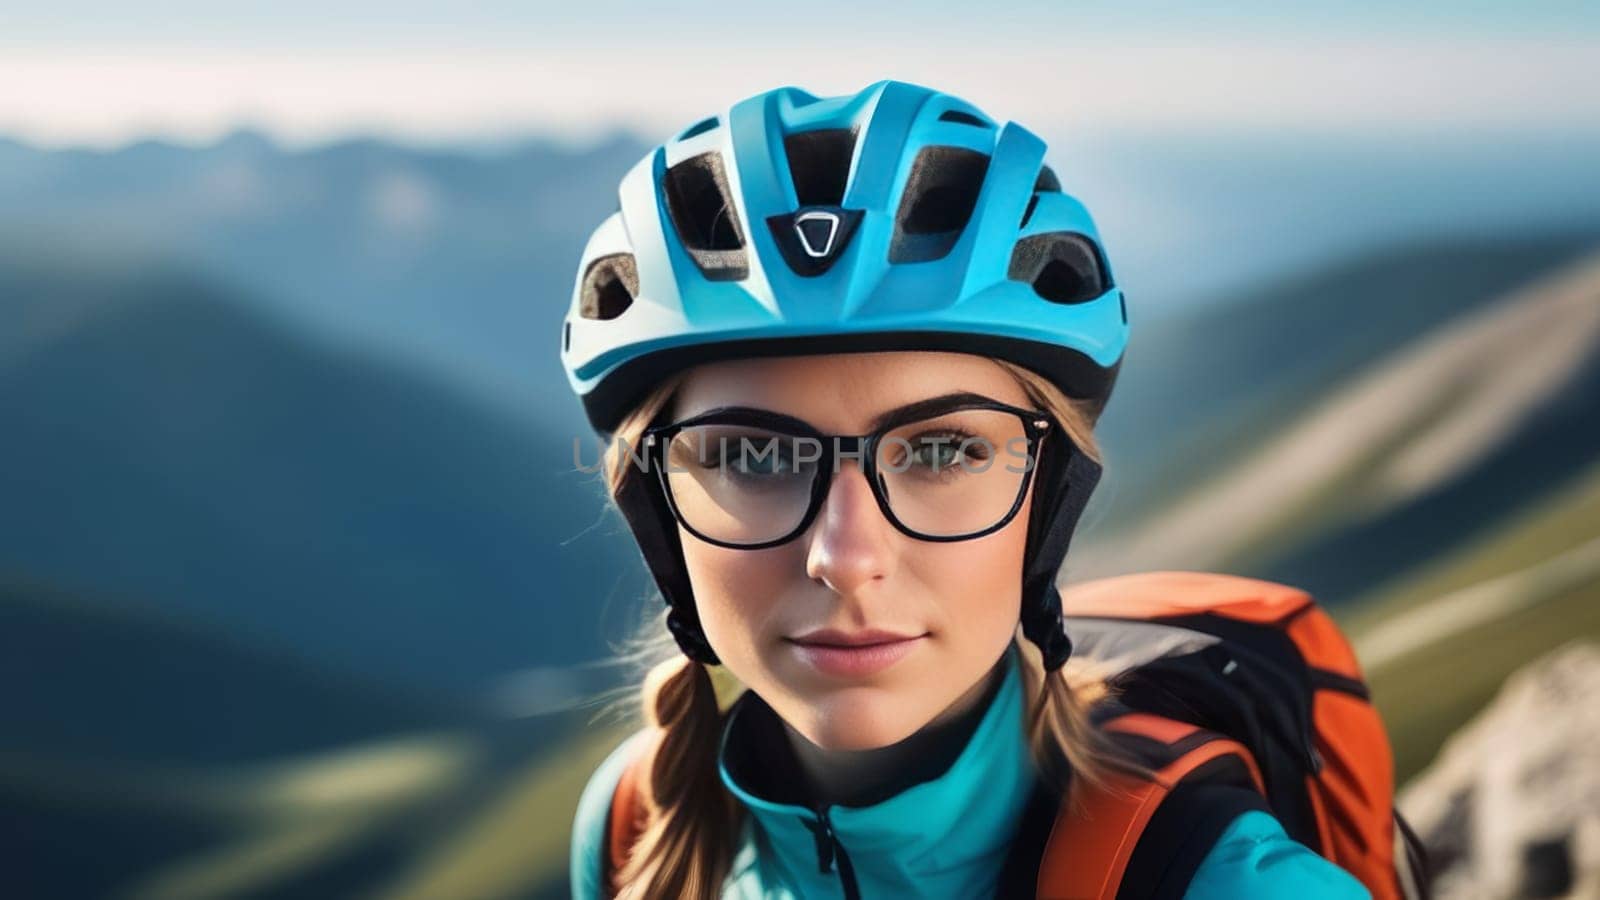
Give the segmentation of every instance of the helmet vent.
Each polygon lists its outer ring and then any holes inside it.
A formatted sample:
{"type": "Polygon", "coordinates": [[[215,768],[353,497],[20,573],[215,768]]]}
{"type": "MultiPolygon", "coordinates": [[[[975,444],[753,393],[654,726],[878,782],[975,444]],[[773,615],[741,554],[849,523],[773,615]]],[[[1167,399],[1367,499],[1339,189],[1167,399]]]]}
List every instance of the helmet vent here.
{"type": "Polygon", "coordinates": [[[940,145],[923,148],[914,161],[897,215],[895,232],[889,248],[890,263],[930,261],[944,257],[954,246],[972,215],[989,163],[988,155],[960,147],[940,145]]]}
{"type": "MultiPolygon", "coordinates": [[[[589,319],[607,320],[617,318],[631,306],[638,290],[637,262],[632,254],[620,253],[600,257],[593,261],[585,272],[580,302],[580,316],[589,319]]],[[[568,327],[568,342],[570,346],[570,321],[568,327]]]]}
{"type": "Polygon", "coordinates": [[[562,347],[563,351],[570,351],[571,345],[571,319],[564,321],[563,330],[563,334],[562,347]]]}
{"type": "Polygon", "coordinates": [[[713,151],[689,158],[666,170],[663,187],[671,219],[685,248],[709,280],[736,280],[748,276],[748,264],[744,249],[744,238],[732,203],[721,155],[713,151]]]}
{"type": "Polygon", "coordinates": [[[791,134],[785,138],[785,150],[799,206],[827,205],[836,207],[842,203],[856,141],[855,128],[831,129],[819,129],[791,134]]]}
{"type": "Polygon", "coordinates": [[[719,123],[718,117],[713,116],[702,120],[690,126],[678,135],[677,141],[682,141],[699,135],[718,127],[719,123]]]}
{"type": "Polygon", "coordinates": [[[1074,304],[1091,301],[1105,293],[1111,286],[1099,249],[1088,237],[1074,232],[1054,232],[1027,238],[1018,242],[1013,252],[1008,273],[1009,279],[1029,282],[1040,297],[1055,303],[1074,304]]]}
{"type": "Polygon", "coordinates": [[[1038,192],[1034,192],[1030,197],[1019,225],[1019,229],[1025,228],[1034,213],[1038,203],[1039,197],[1038,192]]]}
{"type": "Polygon", "coordinates": [[[969,113],[957,110],[948,110],[940,114],[938,120],[958,123],[988,129],[993,127],[989,122],[969,113]]]}
{"type": "Polygon", "coordinates": [[[1033,187],[1033,193],[1029,201],[1019,225],[1019,229],[1025,228],[1035,211],[1040,193],[1045,192],[1061,193],[1061,186],[1059,180],[1053,171],[1048,165],[1043,165],[1040,170],[1033,187]]]}

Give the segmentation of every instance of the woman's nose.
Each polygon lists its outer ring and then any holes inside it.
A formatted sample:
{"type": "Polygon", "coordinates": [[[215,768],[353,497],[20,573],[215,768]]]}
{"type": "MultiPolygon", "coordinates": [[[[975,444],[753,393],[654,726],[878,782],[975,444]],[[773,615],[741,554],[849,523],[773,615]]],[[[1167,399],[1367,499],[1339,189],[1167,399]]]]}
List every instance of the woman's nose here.
{"type": "Polygon", "coordinates": [[[894,561],[893,525],[885,518],[859,465],[843,463],[829,486],[829,492],[808,532],[807,574],[841,595],[854,595],[873,582],[887,579],[894,561]]]}

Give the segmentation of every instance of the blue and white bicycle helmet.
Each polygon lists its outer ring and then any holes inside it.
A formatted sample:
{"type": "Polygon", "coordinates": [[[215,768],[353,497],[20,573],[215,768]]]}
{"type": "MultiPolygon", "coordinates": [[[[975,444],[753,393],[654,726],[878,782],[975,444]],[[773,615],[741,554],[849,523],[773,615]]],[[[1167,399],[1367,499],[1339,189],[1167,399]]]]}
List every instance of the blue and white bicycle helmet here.
{"type": "MultiPolygon", "coordinates": [[[[1089,400],[1097,415],[1111,393],[1128,338],[1127,310],[1089,213],[1044,162],[1045,142],[1014,121],[1001,124],[957,96],[886,79],[851,95],[821,98],[791,86],[756,94],[690,126],[644,155],[619,184],[619,208],[593,232],[583,252],[561,338],[561,359],[593,428],[609,437],[629,410],[665,377],[695,364],[735,357],[910,349],[960,351],[1014,361],[1047,377],[1069,396],[1089,400]]],[[[1024,574],[1024,627],[1054,669],[1071,648],[1060,632],[1060,608],[1053,577],[1100,469],[1080,453],[1058,455],[1052,468],[1047,450],[1036,473],[1034,492],[1061,491],[1030,522],[1030,554],[1024,574]]],[[[674,613],[669,622],[689,656],[715,663],[694,615],[674,522],[643,478],[618,500],[674,613]]]]}

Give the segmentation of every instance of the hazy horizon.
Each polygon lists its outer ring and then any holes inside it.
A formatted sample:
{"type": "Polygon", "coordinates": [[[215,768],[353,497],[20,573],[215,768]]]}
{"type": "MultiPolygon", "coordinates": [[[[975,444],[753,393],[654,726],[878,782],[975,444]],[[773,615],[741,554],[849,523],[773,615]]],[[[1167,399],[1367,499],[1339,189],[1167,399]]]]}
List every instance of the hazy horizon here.
{"type": "Polygon", "coordinates": [[[1393,135],[1600,132],[1600,11],[1578,3],[1427,3],[1400,9],[1366,1],[1287,10],[1259,1],[1202,10],[1168,1],[1093,11],[1030,1],[994,11],[946,1],[920,5],[915,14],[822,0],[800,17],[787,7],[751,3],[718,17],[610,1],[582,5],[481,3],[444,9],[417,3],[326,6],[295,0],[265,9],[222,9],[194,2],[167,3],[160,18],[119,16],[107,2],[84,2],[8,12],[0,39],[0,83],[21,87],[0,95],[0,131],[42,146],[114,146],[147,135],[194,142],[252,125],[293,146],[363,134],[430,144],[493,141],[531,132],[579,142],[624,127],[653,141],[744,96],[789,83],[824,96],[852,93],[883,77],[920,82],[966,97],[998,117],[1022,121],[1049,140],[1156,130],[1190,133],[1257,131],[1332,136],[1356,131],[1393,135]]]}

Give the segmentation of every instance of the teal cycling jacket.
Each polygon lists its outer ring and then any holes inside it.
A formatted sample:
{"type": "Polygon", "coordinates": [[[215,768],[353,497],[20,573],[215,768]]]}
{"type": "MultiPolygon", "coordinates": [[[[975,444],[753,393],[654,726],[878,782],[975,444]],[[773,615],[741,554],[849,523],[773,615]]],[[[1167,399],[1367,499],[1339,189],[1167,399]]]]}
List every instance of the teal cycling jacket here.
{"type": "MultiPolygon", "coordinates": [[[[1037,775],[1025,739],[1023,694],[1016,648],[1011,647],[1003,683],[955,762],[939,777],[912,786],[879,803],[863,807],[831,806],[824,811],[839,853],[824,851],[823,821],[816,809],[759,798],[728,770],[729,741],[741,734],[729,716],[718,759],[722,780],[747,811],[738,848],[722,890],[723,898],[822,898],[847,896],[846,878],[860,898],[982,898],[995,896],[1001,872],[1037,775]]],[[[1253,809],[1236,817],[1203,859],[1184,896],[1190,900],[1240,900],[1293,897],[1297,900],[1354,900],[1371,896],[1356,878],[1287,835],[1276,817],[1253,809]]],[[[639,732],[615,749],[596,770],[583,791],[575,817],[570,860],[572,895],[577,900],[601,898],[601,855],[605,850],[606,821],[614,789],[645,732],[639,732]]]]}

